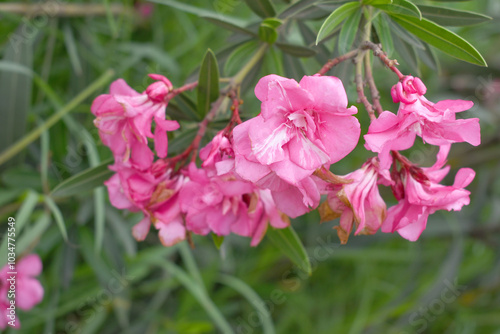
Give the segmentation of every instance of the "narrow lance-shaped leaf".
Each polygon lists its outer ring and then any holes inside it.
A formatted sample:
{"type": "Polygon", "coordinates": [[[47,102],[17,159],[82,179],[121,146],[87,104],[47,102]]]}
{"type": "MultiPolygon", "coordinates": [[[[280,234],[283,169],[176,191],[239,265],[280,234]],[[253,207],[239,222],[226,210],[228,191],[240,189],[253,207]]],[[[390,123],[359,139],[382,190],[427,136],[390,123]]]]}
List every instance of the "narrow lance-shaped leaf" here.
{"type": "Polygon", "coordinates": [[[261,316],[262,325],[264,334],[274,334],[275,330],[270,312],[265,303],[257,293],[247,284],[243,281],[238,278],[232,276],[226,275],[222,275],[218,278],[220,282],[232,288],[238,292],[249,301],[249,302],[261,316]]]}
{"type": "Polygon", "coordinates": [[[390,28],[388,22],[389,19],[386,14],[381,13],[373,19],[373,23],[381,44],[382,44],[382,49],[386,52],[389,57],[391,56],[394,49],[393,41],[390,28]]]}
{"type": "Polygon", "coordinates": [[[219,71],[217,61],[213,52],[209,49],[205,55],[201,66],[200,71],[197,90],[198,98],[197,102],[199,115],[203,118],[207,114],[210,109],[210,105],[218,98],[219,94],[219,71]]]}
{"type": "Polygon", "coordinates": [[[325,37],[344,21],[348,16],[360,7],[360,2],[350,2],[345,4],[344,4],[331,13],[328,17],[323,23],[318,33],[316,40],[316,45],[325,37]]]}
{"type": "Polygon", "coordinates": [[[437,24],[426,19],[419,20],[417,18],[405,15],[400,15],[396,16],[392,15],[393,20],[399,24],[404,28],[419,38],[449,55],[468,62],[482,66],[487,66],[486,62],[478,51],[471,44],[461,37],[453,32],[437,24]]]}
{"type": "Polygon", "coordinates": [[[259,41],[252,40],[245,43],[239,46],[233,51],[231,53],[227,59],[224,65],[224,76],[234,76],[238,72],[241,67],[241,64],[245,64],[251,57],[254,52],[258,49],[259,45],[259,41]]]}
{"type": "Polygon", "coordinates": [[[425,48],[424,43],[419,39],[412,34],[408,32],[391,19],[389,18],[387,22],[388,22],[391,31],[393,36],[399,37],[401,39],[412,45],[413,47],[424,50],[425,48]]]}
{"type": "Polygon", "coordinates": [[[201,17],[210,22],[218,26],[231,31],[248,35],[255,37],[256,35],[255,33],[230,21],[223,19],[210,16],[201,16],[201,17]]]}
{"type": "Polygon", "coordinates": [[[417,6],[410,2],[405,0],[393,0],[392,4],[379,4],[375,3],[371,5],[383,10],[389,13],[394,14],[400,14],[414,16],[418,18],[418,19],[422,19],[422,14],[417,6]]]}
{"type": "Polygon", "coordinates": [[[356,10],[349,15],[341,29],[338,41],[339,48],[339,52],[342,54],[346,53],[352,46],[354,42],[356,35],[358,31],[362,12],[361,10],[356,10]]]}
{"type": "Polygon", "coordinates": [[[64,241],[68,242],[68,237],[66,228],[63,216],[59,208],[52,198],[48,196],[44,196],[44,200],[47,206],[50,210],[51,211],[56,222],[59,228],[64,241]]]}
{"type": "Polygon", "coordinates": [[[270,0],[245,0],[245,2],[251,10],[259,16],[263,18],[269,17],[273,17],[277,14],[270,0]]]}
{"type": "Polygon", "coordinates": [[[102,186],[104,181],[108,180],[113,175],[113,171],[108,169],[108,165],[113,161],[108,160],[95,167],[89,168],[65,180],[54,188],[50,195],[54,197],[65,197],[83,193],[94,189],[97,187],[102,186]]]}
{"type": "Polygon", "coordinates": [[[304,46],[288,44],[286,43],[276,43],[276,46],[282,51],[291,55],[298,57],[310,57],[316,55],[316,51],[310,48],[304,46]]]}
{"type": "Polygon", "coordinates": [[[419,5],[418,6],[424,17],[438,24],[446,26],[464,26],[476,24],[488,21],[492,19],[491,17],[478,13],[436,6],[419,5]]]}
{"type": "Polygon", "coordinates": [[[312,271],[311,266],[308,255],[301,241],[296,233],[293,228],[290,226],[283,229],[279,229],[269,228],[266,235],[271,241],[274,245],[278,247],[287,257],[303,271],[310,275],[312,271]]]}

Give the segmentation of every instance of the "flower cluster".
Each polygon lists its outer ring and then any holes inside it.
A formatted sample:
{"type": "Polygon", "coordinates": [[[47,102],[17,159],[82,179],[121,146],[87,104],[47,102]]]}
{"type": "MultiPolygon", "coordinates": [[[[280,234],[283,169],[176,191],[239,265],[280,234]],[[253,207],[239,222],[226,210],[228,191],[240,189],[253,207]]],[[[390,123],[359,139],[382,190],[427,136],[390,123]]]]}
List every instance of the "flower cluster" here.
{"type": "Polygon", "coordinates": [[[328,199],[321,211],[324,219],[340,216],[340,226],[336,227],[341,241],[345,243],[354,223],[358,226],[354,234],[372,234],[380,228],[382,232],[391,233],[396,231],[403,237],[412,241],[417,240],[426,226],[428,216],[438,210],[459,210],[470,201],[469,196],[470,192],[464,189],[473,179],[475,175],[473,169],[465,168],[458,170],[453,186],[445,186],[438,183],[448,174],[449,166],[444,167],[451,143],[467,142],[473,145],[480,145],[480,131],[478,118],[456,120],[455,113],[469,109],[473,105],[471,101],[449,100],[432,103],[425,98],[426,87],[420,79],[405,75],[391,90],[393,102],[400,103],[397,115],[387,110],[371,123],[368,132],[364,137],[366,142],[365,148],[377,153],[379,157],[373,158],[360,169],[345,176],[353,182],[343,186],[328,186],[328,199]],[[398,152],[412,147],[418,134],[424,142],[440,147],[436,162],[432,167],[422,168],[412,163],[398,152]],[[387,210],[386,205],[380,196],[377,184],[390,185],[398,203],[387,210]]]}
{"type": "Polygon", "coordinates": [[[251,238],[251,246],[257,245],[262,238],[269,224],[275,228],[283,228],[289,225],[288,217],[277,210],[270,192],[247,181],[235,173],[232,146],[225,131],[221,132],[199,153],[203,163],[200,169],[193,162],[176,170],[176,159],[166,159],[168,148],[167,136],[166,132],[175,130],[180,126],[177,122],[166,119],[165,111],[169,101],[176,94],[169,80],[159,75],[151,75],[157,81],[148,87],[144,93],[140,94],[132,89],[122,80],[115,81],[111,86],[110,93],[99,96],[92,105],[92,112],[98,117],[94,120],[104,144],[109,146],[115,158],[115,163],[110,167],[115,173],[106,183],[111,203],[118,208],[143,213],[144,218],[134,227],[132,233],[137,240],[144,240],[153,224],[163,245],[170,246],[186,239],[189,233],[205,235],[211,232],[221,237],[232,233],[251,238]],[[148,138],[153,138],[157,160],[148,144],[148,138]],[[155,123],[154,135],[151,130],[153,119],[155,123]]]}
{"type": "Polygon", "coordinates": [[[30,254],[22,258],[16,265],[16,271],[15,280],[12,280],[11,268],[9,270],[9,265],[5,265],[0,271],[0,310],[2,314],[0,318],[0,329],[4,330],[8,325],[18,329],[20,328],[20,323],[14,312],[12,312],[13,306],[22,310],[27,311],[31,309],[43,300],[44,290],[40,283],[35,277],[41,274],[42,268],[42,263],[38,255],[34,254],[30,254]],[[15,287],[13,291],[11,287],[13,283],[15,287]]]}
{"type": "Polygon", "coordinates": [[[451,143],[466,142],[476,146],[480,143],[479,119],[456,119],[455,114],[473,106],[471,101],[449,100],[433,103],[424,98],[426,87],[419,78],[404,76],[391,90],[394,103],[400,103],[397,115],[387,110],[373,120],[365,137],[365,148],[379,155],[369,159],[361,168],[343,176],[337,176],[330,172],[330,167],[350,153],[357,145],[360,134],[360,125],[356,117],[357,107],[348,107],[348,99],[342,83],[338,78],[330,76],[304,76],[300,82],[275,75],[264,76],[257,84],[254,95],[261,101],[261,113],[243,123],[233,106],[233,117],[227,127],[216,135],[200,152],[201,167],[195,165],[197,148],[203,133],[198,135],[186,152],[194,154],[189,164],[185,156],[168,157],[167,131],[177,130],[179,123],[166,119],[165,112],[168,102],[177,94],[169,80],[159,75],[151,75],[156,81],[141,94],[133,90],[121,79],[111,85],[110,93],[97,97],[92,107],[103,143],[109,146],[116,161],[110,168],[116,173],[106,182],[111,202],[117,208],[143,212],[144,218],[132,229],[136,240],[144,240],[152,223],[157,230],[162,243],[167,247],[187,238],[192,233],[203,235],[210,233],[223,236],[233,233],[251,238],[252,247],[260,242],[269,224],[277,229],[289,226],[289,217],[296,217],[318,208],[323,221],[340,217],[340,224],[336,228],[341,242],[345,243],[353,229],[355,234],[373,234],[379,230],[391,233],[396,231],[407,240],[416,241],[426,226],[428,216],[438,210],[458,210],[469,203],[469,192],[464,189],[474,178],[474,171],[467,168],[459,170],[452,187],[439,184],[450,169],[445,164],[451,143]],[[422,168],[412,163],[399,152],[413,146],[417,135],[425,142],[440,147],[436,162],[432,167],[422,168]],[[390,187],[398,203],[388,209],[379,192],[379,184],[390,187]],[[154,151],[150,148],[148,139],[153,139],[154,151]],[[320,205],[321,195],[326,195],[326,201],[320,205]],[[154,121],[154,135],[151,130],[154,121]]]}

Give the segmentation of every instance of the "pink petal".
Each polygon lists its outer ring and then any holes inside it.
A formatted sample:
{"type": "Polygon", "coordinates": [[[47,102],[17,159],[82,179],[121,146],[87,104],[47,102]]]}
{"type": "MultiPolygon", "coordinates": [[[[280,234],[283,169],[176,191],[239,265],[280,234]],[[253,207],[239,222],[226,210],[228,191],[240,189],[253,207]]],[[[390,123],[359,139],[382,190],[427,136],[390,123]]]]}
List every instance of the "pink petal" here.
{"type": "Polygon", "coordinates": [[[330,161],[330,158],[327,153],[326,153],[301,134],[296,134],[292,139],[287,145],[290,160],[298,166],[304,169],[313,171],[315,170],[324,164],[330,161]]]}
{"type": "Polygon", "coordinates": [[[323,122],[320,126],[321,141],[330,157],[329,163],[334,163],[342,159],[354,149],[358,142],[360,134],[360,126],[359,122],[355,117],[349,116],[338,116],[325,114],[321,114],[321,121],[323,122]]]}
{"type": "Polygon", "coordinates": [[[348,115],[357,113],[357,109],[355,108],[346,109],[348,102],[346,92],[340,79],[332,76],[304,76],[300,82],[300,87],[309,92],[314,97],[313,109],[318,112],[324,112],[348,115]]]}
{"type": "Polygon", "coordinates": [[[277,118],[271,118],[265,122],[262,117],[257,116],[249,129],[249,136],[252,147],[252,151],[256,159],[262,164],[269,165],[275,162],[281,161],[285,158],[285,154],[282,147],[292,138],[288,133],[288,127],[277,118]]]}
{"type": "Polygon", "coordinates": [[[17,272],[20,274],[27,276],[37,276],[41,274],[42,270],[42,262],[40,258],[37,254],[29,254],[21,259],[18,263],[17,266],[17,272]]]}
{"type": "Polygon", "coordinates": [[[167,224],[162,224],[159,230],[158,234],[161,242],[164,246],[169,247],[174,245],[184,240],[186,235],[186,230],[182,223],[178,221],[173,221],[167,224]]]}
{"type": "Polygon", "coordinates": [[[455,113],[464,111],[469,109],[473,107],[474,103],[472,101],[462,100],[443,100],[434,104],[434,108],[438,109],[443,112],[445,111],[449,111],[455,113]]]}
{"type": "Polygon", "coordinates": [[[119,209],[132,209],[136,207],[129,199],[124,192],[119,175],[115,173],[110,179],[104,182],[108,189],[109,197],[111,204],[115,207],[119,209]]]}
{"type": "Polygon", "coordinates": [[[146,215],[143,219],[132,228],[132,234],[134,238],[138,241],[144,241],[150,229],[150,225],[151,225],[149,216],[148,218],[146,215]]]}
{"type": "Polygon", "coordinates": [[[129,86],[124,80],[120,78],[113,82],[110,86],[110,94],[114,95],[135,96],[141,95],[129,86]]]}
{"type": "Polygon", "coordinates": [[[453,186],[457,188],[464,188],[468,186],[473,180],[475,176],[475,171],[469,168],[460,168],[455,177],[455,180],[453,186]]]}
{"type": "Polygon", "coordinates": [[[16,303],[19,308],[26,311],[31,309],[43,299],[44,291],[43,287],[38,280],[32,278],[22,277],[18,277],[16,284],[16,303]]]}

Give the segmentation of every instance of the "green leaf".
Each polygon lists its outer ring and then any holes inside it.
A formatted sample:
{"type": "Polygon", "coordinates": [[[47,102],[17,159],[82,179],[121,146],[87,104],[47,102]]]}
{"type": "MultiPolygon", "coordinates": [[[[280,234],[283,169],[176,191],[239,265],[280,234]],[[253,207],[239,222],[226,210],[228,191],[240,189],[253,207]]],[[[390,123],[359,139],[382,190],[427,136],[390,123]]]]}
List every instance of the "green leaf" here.
{"type": "Polygon", "coordinates": [[[255,37],[256,35],[255,33],[230,21],[223,19],[215,17],[209,16],[201,16],[201,17],[210,22],[218,26],[231,31],[248,35],[255,37]]]}
{"type": "Polygon", "coordinates": [[[280,18],[285,19],[291,17],[292,17],[304,10],[314,5],[319,0],[303,0],[292,4],[283,10],[278,16],[280,18]]]}
{"type": "MultiPolygon", "coordinates": [[[[35,208],[38,203],[39,197],[38,193],[31,190],[29,190],[24,200],[15,217],[15,228],[16,236],[20,236],[24,227],[27,223],[33,212],[35,208]]],[[[3,267],[7,261],[7,249],[8,239],[6,233],[3,238],[2,242],[0,246],[0,267],[3,267]]]]}
{"type": "Polygon", "coordinates": [[[418,61],[416,53],[416,48],[412,45],[408,43],[396,36],[394,41],[395,45],[395,49],[400,56],[400,59],[404,59],[405,64],[410,70],[410,71],[414,72],[418,75],[420,75],[419,70],[418,61]]]}
{"type": "Polygon", "coordinates": [[[215,234],[216,233],[212,233],[213,242],[217,249],[221,249],[220,248],[224,240],[224,236],[220,236],[215,234]]]}
{"type": "Polygon", "coordinates": [[[63,238],[66,242],[68,241],[68,237],[66,228],[62,213],[57,205],[54,201],[50,196],[44,196],[44,200],[48,208],[50,209],[63,237],[63,238]]]}
{"type": "Polygon", "coordinates": [[[272,44],[276,41],[278,37],[278,33],[274,27],[270,25],[263,22],[259,27],[259,39],[264,42],[271,44],[272,44]]]}
{"type": "Polygon", "coordinates": [[[346,19],[350,15],[360,7],[360,2],[350,2],[345,4],[344,4],[331,13],[323,23],[318,33],[316,40],[316,45],[325,37],[330,33],[346,19]]]}
{"type": "Polygon", "coordinates": [[[311,265],[309,259],[308,255],[302,243],[292,226],[282,229],[268,228],[266,235],[270,240],[276,246],[295,264],[302,270],[309,275],[312,273],[311,265]]]}
{"type": "Polygon", "coordinates": [[[208,49],[204,57],[200,70],[197,91],[198,100],[197,101],[198,111],[201,117],[204,118],[211,108],[211,103],[215,101],[219,96],[219,71],[217,61],[212,50],[208,49]]]}
{"type": "Polygon", "coordinates": [[[383,5],[392,4],[393,2],[393,0],[364,0],[362,1],[363,5],[383,5]]]}
{"type": "Polygon", "coordinates": [[[361,10],[356,10],[349,15],[346,20],[341,29],[338,41],[339,51],[342,55],[351,49],[358,31],[362,12],[361,10]]]}
{"type": "Polygon", "coordinates": [[[114,172],[108,169],[108,165],[112,163],[112,160],[108,160],[95,167],[89,168],[65,180],[55,187],[51,193],[51,197],[67,197],[83,193],[94,189],[103,185],[104,181],[108,180],[112,176],[114,172]]]}
{"type": "MultiPolygon", "coordinates": [[[[186,93],[182,93],[182,94],[177,95],[174,99],[176,105],[183,114],[184,116],[185,117],[193,121],[198,122],[202,120],[199,115],[196,109],[196,104],[186,93]]],[[[170,102],[169,105],[170,107],[170,102]]],[[[168,112],[168,107],[167,110],[168,112]]]]}
{"type": "Polygon", "coordinates": [[[264,23],[270,26],[271,26],[276,29],[277,28],[283,24],[283,22],[282,20],[277,18],[271,17],[272,18],[267,18],[262,21],[262,23],[264,23]]]}
{"type": "Polygon", "coordinates": [[[382,49],[386,52],[389,57],[391,56],[394,49],[393,38],[392,40],[391,31],[388,22],[390,19],[385,13],[381,13],[374,18],[373,23],[381,44],[382,44],[382,49]]]}
{"type": "Polygon", "coordinates": [[[291,55],[298,57],[310,57],[316,55],[316,51],[308,47],[283,43],[276,43],[276,46],[282,51],[291,55]]]}
{"type": "Polygon", "coordinates": [[[276,48],[272,47],[267,51],[265,56],[264,57],[264,69],[265,73],[271,73],[275,74],[282,75],[284,74],[284,70],[283,63],[282,53],[277,50],[276,48]]]}
{"type": "Polygon", "coordinates": [[[414,16],[421,20],[422,18],[422,14],[417,6],[410,2],[405,0],[393,0],[392,4],[372,4],[372,6],[383,10],[389,13],[394,14],[400,14],[414,16]]]}
{"type": "Polygon", "coordinates": [[[245,0],[245,2],[251,10],[259,16],[263,18],[269,17],[273,17],[277,14],[270,0],[245,0]]]}
{"type": "Polygon", "coordinates": [[[202,8],[172,0],[148,0],[148,1],[168,6],[179,10],[188,13],[193,14],[199,17],[211,17],[224,20],[232,23],[236,25],[241,25],[245,22],[235,20],[231,17],[223,15],[223,14],[208,10],[202,8]]]}
{"type": "Polygon", "coordinates": [[[211,318],[219,329],[222,334],[233,334],[234,332],[231,326],[222,313],[208,295],[205,288],[201,286],[190,276],[182,269],[180,267],[166,259],[156,259],[146,258],[145,261],[147,262],[164,268],[182,284],[200,304],[211,318]]]}
{"type": "Polygon", "coordinates": [[[247,63],[259,46],[259,41],[252,40],[241,45],[232,52],[229,56],[224,65],[224,74],[229,77],[234,76],[241,68],[241,64],[247,63]]]}
{"type": "Polygon", "coordinates": [[[423,42],[407,31],[395,22],[389,17],[388,19],[388,23],[393,36],[398,37],[410,44],[414,47],[417,48],[424,50],[425,48],[423,42]]]}
{"type": "Polygon", "coordinates": [[[396,16],[392,16],[393,20],[422,40],[435,47],[447,54],[467,62],[482,66],[487,66],[486,62],[478,51],[471,44],[461,37],[453,32],[426,19],[418,20],[417,18],[405,15],[400,15],[396,16]]]}
{"type": "Polygon", "coordinates": [[[232,276],[226,275],[222,275],[218,278],[220,282],[232,288],[241,294],[250,303],[261,316],[260,318],[262,322],[263,332],[265,334],[274,334],[275,330],[270,311],[266,306],[266,304],[256,292],[246,283],[238,278],[232,276]]]}
{"type": "Polygon", "coordinates": [[[417,51],[418,57],[420,60],[432,69],[440,73],[441,71],[439,60],[435,53],[430,46],[431,45],[425,44],[425,50],[418,49],[414,49],[417,51]]]}
{"type": "Polygon", "coordinates": [[[51,220],[49,214],[46,212],[44,212],[25,233],[24,232],[17,242],[16,246],[16,250],[17,254],[21,254],[31,246],[36,240],[40,238],[44,232],[50,225],[51,220]]]}
{"type": "Polygon", "coordinates": [[[446,26],[464,26],[476,24],[492,20],[492,18],[488,16],[478,13],[437,6],[418,5],[418,6],[424,17],[438,24],[446,26]]]}
{"type": "MultiPolygon", "coordinates": [[[[2,49],[3,56],[2,67],[7,66],[9,70],[0,72],[0,99],[1,103],[0,114],[0,118],[2,121],[2,129],[0,132],[0,152],[4,151],[12,144],[21,138],[26,131],[27,119],[28,114],[31,108],[31,100],[33,81],[32,75],[33,61],[33,45],[39,32],[35,31],[32,38],[25,38],[23,32],[30,29],[30,27],[22,23],[15,32],[9,35],[9,41],[2,49]]],[[[23,156],[18,154],[12,164],[15,165],[22,160],[23,156]]]]}

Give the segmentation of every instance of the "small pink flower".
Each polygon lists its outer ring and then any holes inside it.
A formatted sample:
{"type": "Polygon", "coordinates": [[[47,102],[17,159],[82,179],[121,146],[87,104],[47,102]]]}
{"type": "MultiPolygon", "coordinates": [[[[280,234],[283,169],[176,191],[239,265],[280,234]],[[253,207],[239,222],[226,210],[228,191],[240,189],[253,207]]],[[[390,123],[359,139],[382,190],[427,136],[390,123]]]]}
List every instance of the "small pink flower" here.
{"type": "Polygon", "coordinates": [[[255,89],[256,96],[262,102],[261,114],[235,127],[233,131],[235,162],[235,171],[239,176],[260,186],[272,190],[277,204],[289,194],[294,202],[302,196],[302,208],[294,213],[283,211],[291,216],[304,213],[319,204],[319,193],[311,176],[321,166],[327,166],[342,159],[356,146],[360,132],[359,122],[352,115],[358,111],[355,107],[347,108],[347,97],[341,81],[336,77],[305,76],[300,82],[275,75],[268,75],[260,80],[255,89]]]}
{"type": "Polygon", "coordinates": [[[329,206],[320,210],[327,220],[333,219],[340,216],[340,225],[335,227],[342,243],[346,243],[355,222],[357,228],[354,235],[365,234],[374,234],[380,227],[386,216],[386,205],[379,193],[378,187],[379,175],[378,161],[374,157],[359,169],[343,177],[353,182],[342,185],[327,185],[327,202],[324,204],[329,206]]]}
{"type": "MultiPolygon", "coordinates": [[[[43,300],[44,290],[40,283],[35,277],[41,274],[42,270],[42,262],[38,255],[34,254],[29,254],[17,262],[15,269],[16,274],[15,277],[15,307],[27,311],[28,311],[43,300]]],[[[7,320],[8,308],[11,304],[8,298],[8,293],[10,289],[11,281],[8,280],[14,275],[7,273],[12,271],[7,264],[0,270],[0,311],[2,315],[0,322],[0,329],[5,329],[9,320],[7,320]]],[[[17,318],[15,320],[15,328],[19,328],[20,324],[17,318]]]]}
{"type": "Polygon", "coordinates": [[[110,201],[112,205],[120,209],[127,209],[130,211],[142,211],[144,215],[143,219],[133,227],[132,232],[133,236],[139,241],[143,241],[146,237],[149,231],[151,223],[160,231],[159,235],[161,240],[164,245],[169,246],[179,241],[182,234],[179,228],[179,223],[183,221],[178,201],[178,194],[182,186],[186,181],[185,177],[179,174],[172,176],[172,171],[169,166],[162,160],[157,160],[151,167],[144,171],[140,171],[120,164],[109,167],[117,172],[104,184],[108,187],[110,201]]]}
{"type": "Polygon", "coordinates": [[[255,246],[259,243],[266,230],[268,222],[274,227],[281,228],[288,226],[288,221],[276,209],[269,191],[257,189],[254,185],[238,178],[231,173],[216,175],[215,170],[207,169],[199,169],[192,163],[185,174],[190,178],[180,191],[179,199],[181,210],[186,213],[185,217],[187,229],[197,234],[205,235],[210,232],[223,236],[233,233],[252,238],[251,246],[255,246]]]}
{"type": "Polygon", "coordinates": [[[427,89],[420,79],[409,76],[405,76],[403,80],[397,83],[391,90],[391,94],[395,103],[401,102],[397,115],[387,111],[383,112],[376,120],[371,123],[368,133],[364,136],[367,149],[381,154],[381,165],[388,167],[386,162],[391,150],[404,150],[409,148],[413,145],[416,135],[421,136],[424,142],[434,145],[445,145],[460,142],[467,142],[475,146],[480,145],[480,127],[478,118],[466,119],[456,119],[455,113],[470,109],[473,105],[472,101],[456,100],[444,100],[434,104],[423,97],[427,89]]]}
{"type": "Polygon", "coordinates": [[[94,100],[91,109],[96,118],[94,122],[99,131],[102,142],[111,149],[116,161],[123,163],[129,163],[132,167],[144,170],[150,166],[154,158],[153,153],[148,146],[148,138],[154,138],[156,154],[162,159],[167,156],[168,143],[166,132],[178,129],[179,125],[176,121],[165,120],[165,109],[168,103],[167,96],[172,88],[171,84],[165,77],[158,75],[150,75],[154,79],[159,80],[148,87],[145,93],[140,94],[128,86],[123,79],[119,79],[112,83],[110,89],[110,94],[104,94],[99,96],[94,100]],[[154,136],[151,130],[152,122],[154,118],[156,126],[154,136]]]}
{"type": "Polygon", "coordinates": [[[474,179],[475,173],[471,168],[463,168],[458,171],[455,177],[455,183],[451,186],[445,186],[438,183],[447,175],[449,167],[442,168],[444,164],[449,148],[449,144],[441,147],[436,164],[429,168],[402,168],[401,173],[401,177],[404,188],[404,197],[400,199],[399,203],[388,210],[387,217],[382,226],[382,232],[389,233],[398,232],[402,237],[411,241],[416,241],[426,227],[428,216],[438,210],[459,211],[464,205],[468,205],[470,201],[469,196],[470,192],[464,189],[474,179]]]}

